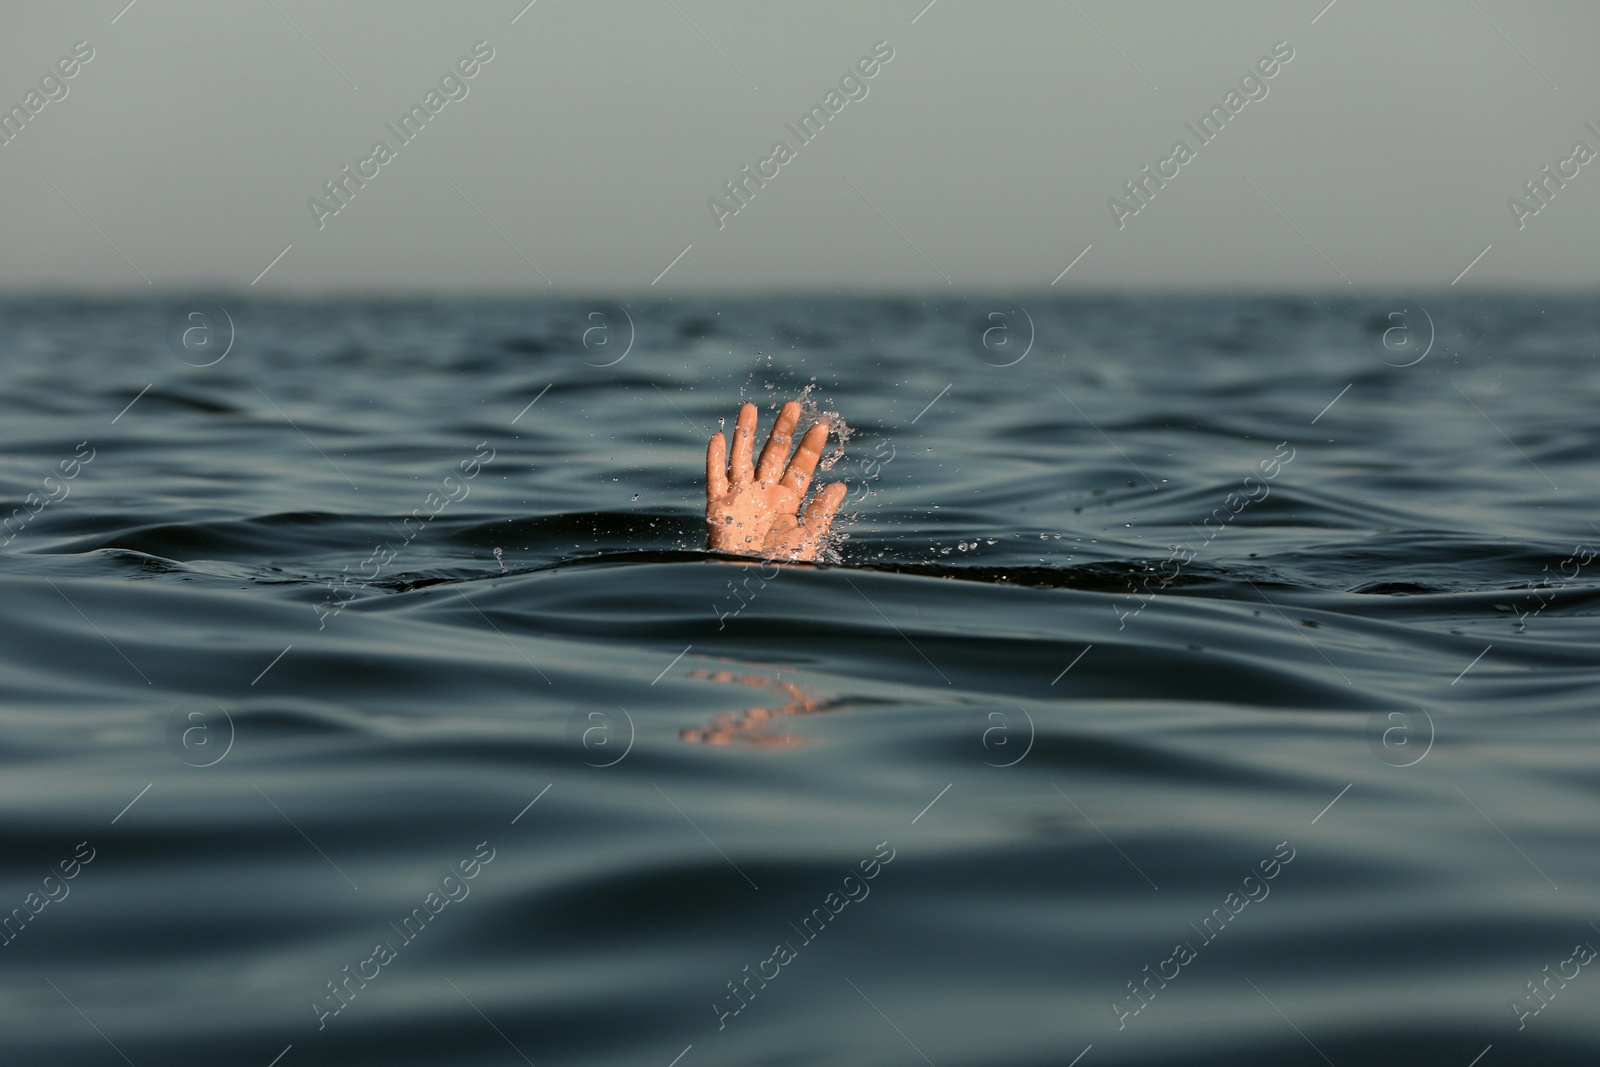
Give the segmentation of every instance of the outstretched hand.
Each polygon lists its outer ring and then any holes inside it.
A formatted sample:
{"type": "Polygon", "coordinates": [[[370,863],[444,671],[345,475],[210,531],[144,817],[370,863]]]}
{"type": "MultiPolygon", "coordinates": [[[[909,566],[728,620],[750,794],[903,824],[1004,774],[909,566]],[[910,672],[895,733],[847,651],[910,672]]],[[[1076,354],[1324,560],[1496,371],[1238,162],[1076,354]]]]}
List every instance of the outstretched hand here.
{"type": "Polygon", "coordinates": [[[801,513],[800,509],[831,428],[825,420],[812,424],[791,459],[788,451],[801,414],[800,405],[792,400],[783,406],[757,464],[752,466],[753,443],[759,426],[756,405],[747,402],[740,409],[734,435],[730,466],[723,433],[714,434],[708,444],[706,518],[709,549],[770,559],[805,561],[814,560],[847,492],[843,482],[827,485],[801,513]]]}

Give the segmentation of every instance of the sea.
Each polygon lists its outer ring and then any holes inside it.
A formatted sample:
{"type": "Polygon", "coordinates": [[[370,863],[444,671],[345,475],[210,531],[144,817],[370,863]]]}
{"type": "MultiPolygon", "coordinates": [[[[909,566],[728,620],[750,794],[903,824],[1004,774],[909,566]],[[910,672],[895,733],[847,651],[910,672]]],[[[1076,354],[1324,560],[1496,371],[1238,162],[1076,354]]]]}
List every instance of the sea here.
{"type": "Polygon", "coordinates": [[[1600,1054],[1600,418],[1600,302],[1583,293],[808,295],[487,299],[8,298],[0,306],[0,654],[0,1064],[693,1067],[1595,1064],[1600,1054]],[[705,441],[753,401],[766,428],[785,399],[836,428],[818,480],[851,490],[822,559],[783,566],[705,552],[705,441]]]}

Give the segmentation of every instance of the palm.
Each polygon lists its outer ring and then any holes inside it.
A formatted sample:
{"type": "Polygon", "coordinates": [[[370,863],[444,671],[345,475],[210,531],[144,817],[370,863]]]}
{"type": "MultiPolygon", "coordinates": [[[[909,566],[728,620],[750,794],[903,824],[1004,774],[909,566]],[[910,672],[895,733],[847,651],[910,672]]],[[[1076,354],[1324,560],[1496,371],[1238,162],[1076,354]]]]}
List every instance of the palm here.
{"type": "Polygon", "coordinates": [[[734,436],[730,465],[723,433],[714,434],[708,445],[706,517],[709,549],[775,559],[812,560],[816,556],[846,493],[843,482],[827,486],[803,512],[799,511],[829,433],[828,423],[819,422],[811,426],[791,460],[788,452],[800,415],[800,405],[792,401],[784,405],[757,463],[751,462],[758,421],[755,405],[747,403],[741,407],[734,436]]]}

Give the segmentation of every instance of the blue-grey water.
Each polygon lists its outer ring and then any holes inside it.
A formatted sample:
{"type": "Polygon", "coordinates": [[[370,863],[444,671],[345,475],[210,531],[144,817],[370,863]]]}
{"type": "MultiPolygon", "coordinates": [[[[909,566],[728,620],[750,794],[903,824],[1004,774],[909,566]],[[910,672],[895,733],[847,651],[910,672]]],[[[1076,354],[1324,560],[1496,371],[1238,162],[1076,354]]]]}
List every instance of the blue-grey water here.
{"type": "Polygon", "coordinates": [[[228,317],[169,302],[14,301],[0,305],[0,541],[0,1064],[631,1065],[1593,1064],[1600,1049],[1600,725],[1599,304],[1576,296],[1425,297],[1373,299],[779,299],[638,301],[268,303],[218,297],[228,317]],[[854,431],[826,477],[852,483],[833,559],[817,567],[740,565],[702,552],[704,440],[748,398],[770,406],[805,389],[854,431]]]}

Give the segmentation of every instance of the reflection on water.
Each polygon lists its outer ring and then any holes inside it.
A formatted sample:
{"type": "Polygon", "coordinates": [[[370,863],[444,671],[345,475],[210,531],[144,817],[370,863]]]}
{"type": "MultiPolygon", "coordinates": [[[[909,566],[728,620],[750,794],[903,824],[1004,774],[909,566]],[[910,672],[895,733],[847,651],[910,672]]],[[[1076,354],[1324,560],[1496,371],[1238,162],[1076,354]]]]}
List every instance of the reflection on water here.
{"type": "Polygon", "coordinates": [[[709,671],[697,668],[688,673],[687,677],[768,690],[770,697],[753,693],[751,699],[777,698],[780,694],[788,699],[770,706],[755,706],[718,713],[704,729],[683,729],[679,735],[682,740],[715,745],[726,745],[734,742],[753,745],[787,747],[806,743],[802,736],[784,732],[786,717],[837,710],[837,706],[820,704],[814,695],[798,684],[775,677],[752,675],[736,675],[730,671],[709,671]]]}

